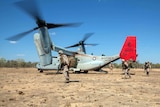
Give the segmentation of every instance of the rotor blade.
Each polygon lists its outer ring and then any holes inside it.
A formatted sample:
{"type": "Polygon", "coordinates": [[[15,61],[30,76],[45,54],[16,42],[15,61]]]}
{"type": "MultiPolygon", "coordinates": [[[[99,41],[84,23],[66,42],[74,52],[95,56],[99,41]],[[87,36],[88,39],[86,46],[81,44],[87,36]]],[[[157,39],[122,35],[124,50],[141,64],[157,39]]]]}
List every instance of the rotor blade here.
{"type": "Polygon", "coordinates": [[[90,36],[94,34],[95,33],[88,33],[86,34],[85,34],[84,38],[82,40],[83,42],[87,40],[90,36]]]}
{"type": "Polygon", "coordinates": [[[57,24],[51,23],[47,23],[47,27],[48,29],[60,27],[77,27],[81,25],[83,23],[75,23],[61,24],[57,24]]]}
{"type": "Polygon", "coordinates": [[[64,48],[70,48],[79,46],[79,44],[75,44],[67,47],[64,48]]]}
{"type": "Polygon", "coordinates": [[[14,36],[12,36],[8,38],[6,38],[6,40],[13,41],[17,41],[25,36],[33,31],[37,29],[37,27],[31,30],[29,30],[25,32],[23,32],[14,36]]]}
{"type": "Polygon", "coordinates": [[[23,1],[16,2],[15,5],[23,10],[33,18],[37,21],[39,20],[43,20],[42,19],[38,6],[36,2],[36,0],[21,0],[23,1]]]}
{"type": "Polygon", "coordinates": [[[83,45],[86,45],[95,46],[99,44],[90,44],[86,43],[83,45]]]}

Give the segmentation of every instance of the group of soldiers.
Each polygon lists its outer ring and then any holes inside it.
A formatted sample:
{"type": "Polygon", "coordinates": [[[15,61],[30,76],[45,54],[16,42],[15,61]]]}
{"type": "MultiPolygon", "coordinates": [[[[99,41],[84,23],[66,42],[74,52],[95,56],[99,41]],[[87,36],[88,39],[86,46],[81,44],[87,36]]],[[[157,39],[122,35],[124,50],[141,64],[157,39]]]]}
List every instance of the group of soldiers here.
{"type": "MultiPolygon", "coordinates": [[[[63,73],[66,80],[64,81],[67,83],[71,82],[70,81],[69,74],[69,63],[70,63],[68,58],[65,54],[64,55],[62,50],[61,49],[59,52],[60,61],[59,70],[62,70],[62,74],[63,73]]],[[[131,78],[130,71],[129,73],[130,69],[131,67],[132,69],[132,62],[134,61],[130,60],[126,61],[127,60],[122,59],[122,69],[124,73],[124,75],[123,79],[131,78]]],[[[145,62],[144,66],[144,70],[147,76],[149,76],[149,74],[151,66],[150,62],[145,62]]],[[[109,67],[112,74],[113,72],[114,65],[111,63],[110,62],[109,67]]]]}
{"type": "MultiPolygon", "coordinates": [[[[124,73],[124,77],[121,77],[124,79],[131,78],[130,72],[129,72],[132,67],[133,69],[132,62],[134,61],[130,60],[126,61],[123,59],[122,60],[122,69],[124,73]]],[[[144,63],[144,67],[143,67],[145,72],[148,77],[149,75],[149,71],[150,73],[151,66],[150,62],[146,62],[144,63]]],[[[110,62],[109,66],[111,74],[113,73],[113,69],[114,65],[111,63],[110,62]]]]}

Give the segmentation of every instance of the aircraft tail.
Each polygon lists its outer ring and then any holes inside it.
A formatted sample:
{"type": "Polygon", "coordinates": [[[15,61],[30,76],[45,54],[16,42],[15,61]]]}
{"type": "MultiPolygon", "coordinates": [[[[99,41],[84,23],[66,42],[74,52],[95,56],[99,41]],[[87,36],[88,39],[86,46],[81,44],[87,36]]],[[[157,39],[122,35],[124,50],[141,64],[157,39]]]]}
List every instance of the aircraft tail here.
{"type": "Polygon", "coordinates": [[[124,44],[120,53],[120,58],[126,60],[131,60],[136,61],[137,54],[136,53],[136,36],[127,36],[127,37],[124,44]]]}

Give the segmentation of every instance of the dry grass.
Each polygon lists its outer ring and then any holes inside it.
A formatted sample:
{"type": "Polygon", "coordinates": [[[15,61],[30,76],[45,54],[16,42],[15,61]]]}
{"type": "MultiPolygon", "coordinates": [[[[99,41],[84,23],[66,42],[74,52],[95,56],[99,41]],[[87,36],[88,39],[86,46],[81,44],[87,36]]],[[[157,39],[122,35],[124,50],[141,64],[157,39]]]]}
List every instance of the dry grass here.
{"type": "Polygon", "coordinates": [[[62,74],[55,74],[56,71],[47,71],[43,73],[39,73],[35,68],[17,68],[19,69],[13,68],[0,68],[0,107],[160,107],[160,69],[152,69],[149,77],[145,75],[144,71],[141,69],[132,69],[131,72],[135,74],[131,79],[122,79],[121,73],[123,72],[119,69],[114,69],[112,73],[97,72],[91,71],[87,74],[75,74],[71,73],[70,76],[72,82],[68,84],[64,82],[64,78],[62,74]]]}

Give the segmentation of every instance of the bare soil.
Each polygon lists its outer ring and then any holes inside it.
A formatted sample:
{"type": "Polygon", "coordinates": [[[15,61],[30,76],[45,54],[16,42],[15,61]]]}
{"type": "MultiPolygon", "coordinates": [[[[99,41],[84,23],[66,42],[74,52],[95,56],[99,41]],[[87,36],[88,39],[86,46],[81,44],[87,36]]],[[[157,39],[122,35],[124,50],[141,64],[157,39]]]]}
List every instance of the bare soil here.
{"type": "Polygon", "coordinates": [[[87,74],[81,73],[83,74],[75,74],[70,72],[71,83],[64,83],[65,80],[63,74],[56,74],[56,71],[46,71],[43,73],[39,73],[36,68],[0,68],[0,107],[160,107],[160,69],[152,69],[149,76],[144,73],[143,69],[131,69],[132,76],[131,79],[122,79],[123,75],[121,69],[114,69],[112,73],[107,69],[109,73],[91,71],[87,74]]]}

